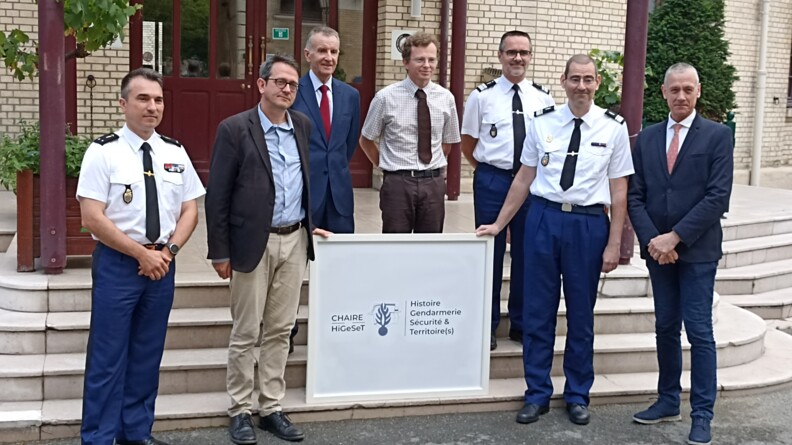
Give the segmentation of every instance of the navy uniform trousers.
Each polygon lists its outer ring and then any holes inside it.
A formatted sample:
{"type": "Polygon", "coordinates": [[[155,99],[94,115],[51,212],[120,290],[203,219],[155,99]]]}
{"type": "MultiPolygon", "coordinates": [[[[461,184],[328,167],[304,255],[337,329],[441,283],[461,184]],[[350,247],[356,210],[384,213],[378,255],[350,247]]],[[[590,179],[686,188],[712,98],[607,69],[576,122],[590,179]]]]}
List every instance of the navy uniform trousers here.
{"type": "MultiPolygon", "coordinates": [[[[479,163],[474,173],[473,187],[474,197],[475,227],[485,224],[492,224],[496,220],[511,186],[513,178],[512,171],[500,169],[484,163],[479,163]]],[[[528,199],[516,213],[509,225],[511,236],[511,270],[508,309],[511,331],[523,332],[524,280],[524,232],[525,220],[530,202],[528,199]]],[[[500,305],[504,258],[506,247],[506,230],[502,230],[495,239],[492,296],[491,328],[493,332],[499,327],[501,310],[500,305]]]]}
{"type": "Polygon", "coordinates": [[[602,257],[609,235],[609,219],[603,212],[592,214],[571,213],[547,206],[547,200],[531,197],[532,202],[528,212],[525,228],[526,282],[530,282],[525,288],[523,361],[526,383],[525,402],[544,406],[548,406],[553,390],[550,374],[553,358],[557,315],[560,297],[562,275],[567,321],[567,334],[563,366],[566,379],[564,398],[566,402],[588,405],[590,389],[594,381],[593,358],[593,315],[602,263],[602,257]]]}
{"type": "Polygon", "coordinates": [[[83,445],[112,445],[114,439],[129,440],[144,440],[150,438],[154,415],[154,406],[158,388],[159,368],[163,352],[168,318],[173,301],[175,262],[171,262],[168,275],[157,281],[138,275],[138,262],[133,258],[99,243],[93,253],[92,276],[93,282],[91,320],[86,363],[81,439],[83,445]]]}

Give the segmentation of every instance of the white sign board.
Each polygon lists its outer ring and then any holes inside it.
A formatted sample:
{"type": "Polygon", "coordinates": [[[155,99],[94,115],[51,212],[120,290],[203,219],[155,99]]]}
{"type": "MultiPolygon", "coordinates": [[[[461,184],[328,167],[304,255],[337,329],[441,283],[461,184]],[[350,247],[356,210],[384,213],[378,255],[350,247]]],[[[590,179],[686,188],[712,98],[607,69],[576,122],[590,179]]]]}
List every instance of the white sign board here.
{"type": "Polygon", "coordinates": [[[401,51],[403,47],[406,38],[418,31],[407,29],[400,30],[392,30],[391,49],[391,60],[403,60],[401,51]]]}
{"type": "Polygon", "coordinates": [[[328,240],[316,240],[316,260],[310,266],[308,355],[306,389],[307,403],[339,402],[448,397],[453,396],[486,394],[488,390],[493,238],[476,238],[473,234],[413,234],[409,235],[332,235],[328,240]]]}

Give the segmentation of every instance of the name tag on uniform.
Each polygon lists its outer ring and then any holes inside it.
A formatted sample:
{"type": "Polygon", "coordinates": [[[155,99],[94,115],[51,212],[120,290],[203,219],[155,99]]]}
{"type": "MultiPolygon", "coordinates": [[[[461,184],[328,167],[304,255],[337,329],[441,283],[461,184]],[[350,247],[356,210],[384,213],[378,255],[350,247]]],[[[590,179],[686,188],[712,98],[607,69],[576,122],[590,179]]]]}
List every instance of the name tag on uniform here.
{"type": "Polygon", "coordinates": [[[593,142],[592,141],[591,146],[596,147],[607,147],[607,143],[603,142],[593,142]]]}
{"type": "Polygon", "coordinates": [[[183,173],[185,169],[185,168],[184,164],[165,163],[164,166],[165,171],[175,173],[183,173]]]}

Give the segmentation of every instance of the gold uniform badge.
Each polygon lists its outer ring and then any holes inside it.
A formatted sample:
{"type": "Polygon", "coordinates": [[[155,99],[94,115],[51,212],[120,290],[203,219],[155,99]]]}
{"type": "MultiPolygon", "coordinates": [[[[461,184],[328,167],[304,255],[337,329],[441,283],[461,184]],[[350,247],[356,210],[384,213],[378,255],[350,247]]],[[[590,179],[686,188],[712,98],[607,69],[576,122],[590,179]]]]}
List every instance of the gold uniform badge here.
{"type": "Polygon", "coordinates": [[[548,165],[549,161],[549,153],[545,153],[541,159],[541,163],[543,167],[546,167],[548,165]]]}
{"type": "Polygon", "coordinates": [[[127,184],[122,196],[124,203],[128,204],[132,202],[133,198],[133,193],[131,188],[131,184],[127,184]]]}

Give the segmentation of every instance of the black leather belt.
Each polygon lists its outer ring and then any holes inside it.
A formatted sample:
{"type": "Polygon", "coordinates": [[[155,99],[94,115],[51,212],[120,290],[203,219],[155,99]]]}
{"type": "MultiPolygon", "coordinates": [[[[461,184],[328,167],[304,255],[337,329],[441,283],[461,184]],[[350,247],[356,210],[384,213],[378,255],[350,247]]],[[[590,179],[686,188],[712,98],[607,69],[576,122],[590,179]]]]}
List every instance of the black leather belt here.
{"type": "Polygon", "coordinates": [[[532,195],[531,198],[532,203],[536,203],[551,208],[557,209],[564,212],[593,215],[600,215],[604,214],[604,205],[600,204],[585,206],[581,206],[568,203],[559,203],[536,196],[532,195]]]}
{"type": "Polygon", "coordinates": [[[440,175],[442,169],[438,169],[426,170],[408,170],[386,171],[383,173],[388,174],[394,174],[402,176],[407,176],[415,178],[421,178],[436,177],[440,175]]]}
{"type": "Polygon", "coordinates": [[[270,227],[269,232],[274,234],[285,235],[290,234],[300,229],[302,223],[298,222],[292,225],[280,227],[270,227]]]}
{"type": "Polygon", "coordinates": [[[160,251],[164,249],[165,248],[165,244],[160,243],[154,244],[155,243],[150,243],[148,244],[143,244],[143,248],[144,247],[149,250],[153,250],[160,251]]]}

